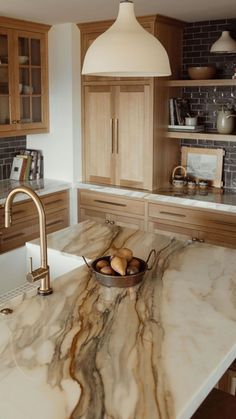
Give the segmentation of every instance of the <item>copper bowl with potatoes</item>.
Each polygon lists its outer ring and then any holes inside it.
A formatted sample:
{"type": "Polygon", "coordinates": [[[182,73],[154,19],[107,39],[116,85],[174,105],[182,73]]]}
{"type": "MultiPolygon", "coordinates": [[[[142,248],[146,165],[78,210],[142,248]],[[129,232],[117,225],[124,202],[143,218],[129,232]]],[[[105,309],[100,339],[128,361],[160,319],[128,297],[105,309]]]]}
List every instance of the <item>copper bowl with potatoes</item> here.
{"type": "MultiPolygon", "coordinates": [[[[96,280],[101,284],[108,287],[116,287],[121,288],[130,287],[134,286],[138,284],[143,280],[145,272],[152,269],[154,265],[156,257],[156,253],[155,248],[151,250],[146,261],[134,256],[130,253],[128,259],[120,255],[119,250],[124,250],[120,248],[116,254],[112,255],[103,256],[92,261],[91,265],[87,262],[84,256],[83,257],[86,264],[90,270],[95,276],[96,280]],[[149,267],[149,262],[152,257],[153,261],[149,267]]],[[[128,249],[124,248],[126,252],[126,250],[133,252],[128,249]]]]}

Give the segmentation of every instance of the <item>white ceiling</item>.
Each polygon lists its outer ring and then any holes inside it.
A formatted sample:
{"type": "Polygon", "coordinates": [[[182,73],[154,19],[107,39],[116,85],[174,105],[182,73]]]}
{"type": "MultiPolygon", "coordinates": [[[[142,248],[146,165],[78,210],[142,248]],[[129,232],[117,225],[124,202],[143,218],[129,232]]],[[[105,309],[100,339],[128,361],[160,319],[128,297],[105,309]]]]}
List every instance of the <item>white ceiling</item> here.
{"type": "MultiPolygon", "coordinates": [[[[115,18],[118,12],[119,0],[0,0],[0,15],[4,16],[50,24],[54,24],[70,22],[80,22],[102,20],[115,18]]],[[[150,14],[161,14],[189,22],[205,20],[209,20],[231,18],[236,18],[236,4],[235,0],[143,0],[134,0],[135,12],[137,16],[142,16],[150,14]]]]}

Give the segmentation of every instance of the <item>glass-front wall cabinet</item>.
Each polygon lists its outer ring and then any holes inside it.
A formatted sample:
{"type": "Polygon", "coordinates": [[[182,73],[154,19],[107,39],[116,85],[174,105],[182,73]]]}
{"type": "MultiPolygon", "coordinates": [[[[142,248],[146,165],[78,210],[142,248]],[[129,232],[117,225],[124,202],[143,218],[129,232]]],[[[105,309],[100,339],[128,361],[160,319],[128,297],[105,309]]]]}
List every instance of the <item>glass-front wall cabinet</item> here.
{"type": "Polygon", "coordinates": [[[10,129],[9,124],[10,126],[11,112],[11,92],[10,88],[11,84],[10,82],[9,59],[9,31],[1,31],[0,34],[0,126],[8,126],[8,129],[10,129]]]}
{"type": "Polygon", "coordinates": [[[31,37],[18,36],[19,68],[19,83],[20,105],[20,120],[22,124],[29,123],[38,123],[42,122],[42,102],[41,98],[42,94],[42,82],[41,59],[40,39],[36,39],[31,37]]]}
{"type": "Polygon", "coordinates": [[[15,131],[19,131],[23,133],[33,130],[38,130],[38,132],[46,132],[48,125],[48,96],[47,63],[47,47],[45,34],[3,29],[0,28],[0,132],[15,131]]]}

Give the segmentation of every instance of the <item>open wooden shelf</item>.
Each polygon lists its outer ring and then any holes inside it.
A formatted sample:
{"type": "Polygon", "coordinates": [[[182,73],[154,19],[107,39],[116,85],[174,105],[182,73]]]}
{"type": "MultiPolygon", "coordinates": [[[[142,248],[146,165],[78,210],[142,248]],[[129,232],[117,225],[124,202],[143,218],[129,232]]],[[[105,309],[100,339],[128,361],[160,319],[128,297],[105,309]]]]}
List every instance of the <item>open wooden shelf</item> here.
{"type": "Polygon", "coordinates": [[[170,80],[165,82],[168,87],[190,87],[197,86],[195,87],[206,86],[236,86],[236,79],[210,79],[206,80],[170,80]]]}
{"type": "Polygon", "coordinates": [[[217,133],[210,133],[198,132],[200,133],[194,132],[179,132],[169,131],[165,134],[167,138],[178,139],[200,139],[204,140],[223,141],[232,141],[236,142],[236,134],[220,134],[216,132],[217,133]]]}

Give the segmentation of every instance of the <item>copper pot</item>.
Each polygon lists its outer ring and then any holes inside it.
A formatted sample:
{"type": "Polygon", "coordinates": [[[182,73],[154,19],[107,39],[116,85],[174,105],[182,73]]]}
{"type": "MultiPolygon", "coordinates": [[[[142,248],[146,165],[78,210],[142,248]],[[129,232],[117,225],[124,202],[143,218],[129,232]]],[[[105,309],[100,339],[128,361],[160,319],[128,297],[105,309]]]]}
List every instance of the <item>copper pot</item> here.
{"type": "Polygon", "coordinates": [[[101,273],[96,270],[96,265],[98,261],[103,260],[110,262],[110,256],[104,256],[96,259],[89,265],[84,256],[82,256],[84,260],[90,271],[94,274],[97,281],[101,284],[108,287],[115,287],[122,288],[135,286],[143,280],[145,272],[153,268],[156,257],[156,253],[155,249],[152,249],[149,254],[147,260],[145,261],[139,258],[135,257],[140,263],[140,270],[138,273],[129,275],[121,276],[119,274],[115,275],[106,275],[101,273]],[[153,262],[150,267],[148,265],[151,255],[153,255],[153,262]]]}

